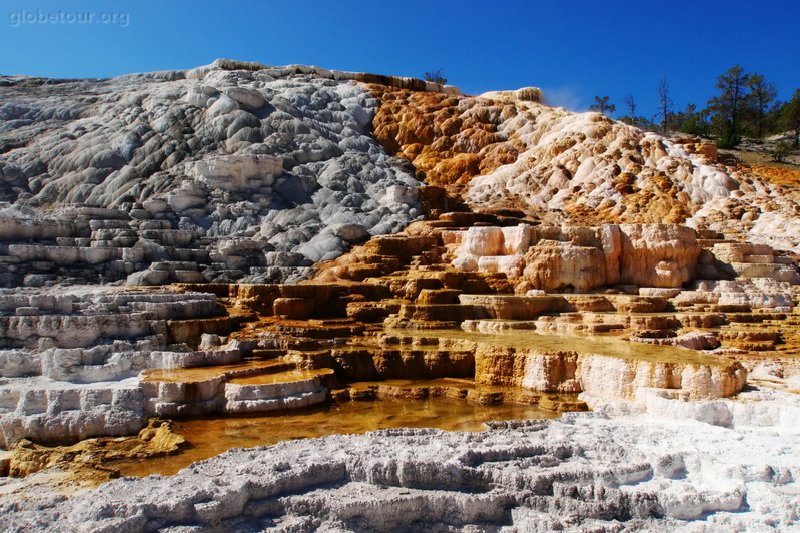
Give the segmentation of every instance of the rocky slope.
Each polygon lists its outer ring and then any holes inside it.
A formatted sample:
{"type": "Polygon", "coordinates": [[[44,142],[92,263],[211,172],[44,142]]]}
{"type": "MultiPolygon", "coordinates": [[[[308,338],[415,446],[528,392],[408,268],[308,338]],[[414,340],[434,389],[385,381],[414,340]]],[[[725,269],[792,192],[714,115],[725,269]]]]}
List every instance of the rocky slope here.
{"type": "Polygon", "coordinates": [[[370,135],[370,122],[380,102],[360,84],[347,81],[345,74],[305,67],[263,68],[248,64],[219,61],[211,66],[192,70],[126,76],[108,80],[51,80],[5,77],[0,88],[0,199],[8,203],[0,212],[2,282],[5,286],[41,284],[58,277],[62,282],[71,268],[75,277],[94,282],[124,280],[131,284],[228,279],[283,280],[300,278],[314,261],[331,258],[369,235],[398,231],[421,214],[417,200],[418,182],[410,165],[389,155],[370,135]]]}
{"type": "Polygon", "coordinates": [[[453,88],[407,79],[328,71],[310,66],[275,67],[221,60],[197,69],[125,76],[107,80],[53,80],[6,76],[0,85],[0,200],[9,202],[0,209],[0,281],[6,286],[85,281],[125,281],[131,285],[205,281],[287,281],[307,277],[314,262],[333,258],[372,235],[396,232],[423,214],[418,191],[423,178],[428,185],[440,185],[477,210],[518,209],[534,220],[552,223],[676,222],[798,252],[797,186],[775,184],[742,168],[727,167],[716,162],[714,146],[689,140],[667,140],[591,113],[576,114],[542,105],[539,89],[488,93],[479,97],[462,96],[453,88]]]}
{"type": "Polygon", "coordinates": [[[709,229],[798,252],[798,190],[796,182],[788,187],[755,176],[749,169],[729,167],[716,162],[716,147],[696,139],[667,139],[612,120],[597,113],[578,114],[540,104],[541,93],[534,89],[488,93],[479,97],[417,92],[394,88],[374,88],[383,102],[374,120],[375,135],[385,146],[410,160],[427,175],[429,183],[442,185],[462,196],[475,209],[519,209],[547,222],[576,224],[668,222],[683,223],[698,229],[709,229]]]}

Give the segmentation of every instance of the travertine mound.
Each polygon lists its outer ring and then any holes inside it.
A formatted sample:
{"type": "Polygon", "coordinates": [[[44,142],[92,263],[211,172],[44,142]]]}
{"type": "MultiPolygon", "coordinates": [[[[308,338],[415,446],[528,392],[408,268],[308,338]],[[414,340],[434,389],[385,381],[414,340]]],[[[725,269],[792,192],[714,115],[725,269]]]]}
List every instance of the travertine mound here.
{"type": "Polygon", "coordinates": [[[447,433],[436,430],[387,430],[360,436],[340,436],[288,442],[268,448],[236,450],[193,465],[172,477],[125,478],[108,483],[93,492],[68,498],[48,493],[6,497],[0,505],[0,526],[7,531],[26,531],[50,528],[80,531],[232,530],[445,531],[661,530],[700,531],[791,529],[798,523],[796,494],[800,464],[795,450],[800,443],[797,430],[800,410],[796,395],[750,392],[754,403],[725,401],[691,407],[695,416],[711,421],[725,411],[727,427],[682,419],[689,413],[658,418],[671,412],[668,399],[659,415],[631,416],[608,418],[591,414],[566,415],[558,421],[493,423],[488,431],[477,433],[447,433]]]}
{"type": "MultiPolygon", "coordinates": [[[[774,244],[778,249],[798,251],[798,188],[716,163],[713,147],[686,139],[668,140],[592,113],[575,114],[543,105],[541,91],[531,88],[466,97],[453,88],[417,80],[295,66],[281,67],[223,60],[191,70],[131,75],[107,80],[53,80],[7,76],[0,87],[0,202],[0,272],[0,286],[122,281],[130,285],[243,280],[251,282],[295,281],[311,274],[313,262],[332,259],[373,235],[397,232],[422,215],[418,176],[431,185],[443,185],[459,200],[481,210],[516,209],[550,223],[605,223],[681,222],[699,229],[715,229],[740,240],[774,244]]],[[[581,250],[569,250],[564,257],[582,261],[581,250]]],[[[545,263],[557,262],[558,249],[551,249],[545,263]]]]}
{"type": "MultiPolygon", "coordinates": [[[[46,460],[23,439],[61,443],[98,435],[153,437],[148,417],[251,415],[331,402],[436,396],[475,402],[522,402],[557,411],[593,408],[596,413],[552,422],[494,424],[481,435],[404,430],[290,443],[266,449],[240,450],[194,465],[173,478],[117,479],[90,494],[67,497],[1,478],[0,527],[10,531],[45,529],[100,531],[354,530],[513,531],[660,529],[754,530],[797,527],[798,396],[745,387],[749,369],[759,384],[796,389],[797,326],[800,190],[788,178],[717,163],[714,145],[642,132],[594,113],[577,114],[544,106],[538,88],[463,96],[454,88],[411,79],[220,60],[198,69],[126,76],[109,80],[49,80],[15,77],[0,79],[0,287],[0,322],[0,445],[16,451],[0,454],[0,472],[33,472],[46,460]],[[63,287],[84,283],[143,285],[184,284],[159,289],[63,287]],[[270,284],[301,279],[316,270],[315,282],[270,284]]],[[[164,429],[164,442],[140,453],[167,453],[180,443],[164,429]]],[[[113,439],[75,450],[114,449],[113,439]]]]}
{"type": "Polygon", "coordinates": [[[536,91],[489,93],[477,97],[414,92],[409,90],[374,86],[373,90],[383,101],[374,120],[375,136],[391,151],[412,161],[416,168],[426,173],[428,183],[443,185],[461,196],[476,210],[518,209],[552,223],[593,224],[606,223],[684,223],[699,229],[712,229],[755,242],[772,244],[781,249],[800,251],[797,227],[799,188],[758,176],[745,168],[732,168],[716,162],[716,147],[691,139],[667,139],[612,120],[597,113],[574,113],[542,104],[536,91]]]}
{"type": "Polygon", "coordinates": [[[369,235],[396,232],[421,215],[413,168],[388,154],[370,135],[372,117],[380,103],[356,79],[431,90],[444,88],[415,80],[326,71],[311,67],[273,67],[224,61],[196,69],[125,76],[106,80],[50,80],[20,77],[4,79],[0,92],[0,200],[11,203],[0,207],[0,286],[36,285],[72,277],[91,282],[126,280],[132,285],[241,279],[282,281],[306,276],[313,261],[332,258],[369,235]]]}
{"type": "Polygon", "coordinates": [[[633,286],[654,289],[677,289],[696,279],[718,280],[757,279],[800,284],[800,275],[791,258],[778,254],[768,245],[706,239],[701,242],[693,228],[676,224],[605,224],[595,227],[567,225],[556,227],[523,223],[516,226],[476,226],[463,230],[450,229],[442,232],[443,242],[454,256],[452,263],[456,268],[468,272],[502,273],[515,283],[517,292],[531,289],[548,291],[589,292],[611,286],[633,286]]]}

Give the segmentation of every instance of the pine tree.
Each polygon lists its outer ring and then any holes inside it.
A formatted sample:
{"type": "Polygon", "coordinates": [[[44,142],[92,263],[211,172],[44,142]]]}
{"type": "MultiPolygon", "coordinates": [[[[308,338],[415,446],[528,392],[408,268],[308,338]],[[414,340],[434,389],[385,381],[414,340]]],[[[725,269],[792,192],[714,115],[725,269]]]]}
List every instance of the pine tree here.
{"type": "Polygon", "coordinates": [[[732,147],[739,143],[741,131],[741,115],[747,96],[747,89],[750,76],[740,65],[735,65],[719,76],[715,87],[720,91],[719,95],[709,99],[709,110],[713,112],[721,134],[720,147],[732,147]]]}
{"type": "Polygon", "coordinates": [[[661,117],[661,127],[663,136],[667,134],[668,126],[668,121],[672,104],[672,101],[669,96],[669,88],[666,77],[662,77],[658,85],[659,111],[657,115],[661,117]]]}
{"type": "Polygon", "coordinates": [[[754,132],[758,138],[762,138],[766,129],[767,121],[771,104],[774,102],[777,95],[777,91],[774,83],[767,82],[761,74],[754,74],[750,76],[747,86],[750,92],[748,96],[749,109],[754,132]]]}
{"type": "Polygon", "coordinates": [[[438,69],[433,71],[429,71],[424,73],[424,79],[427,81],[437,83],[441,85],[445,85],[447,83],[448,79],[444,76],[442,67],[438,69]]]}
{"type": "Polygon", "coordinates": [[[791,99],[782,108],[781,113],[784,127],[794,130],[794,140],[793,145],[796,150],[800,145],[800,89],[796,89],[791,99]]]}
{"type": "Polygon", "coordinates": [[[615,105],[609,102],[609,96],[595,96],[594,98],[596,103],[589,106],[589,111],[595,111],[599,112],[604,115],[608,112],[609,113],[613,113],[615,110],[615,105]]]}

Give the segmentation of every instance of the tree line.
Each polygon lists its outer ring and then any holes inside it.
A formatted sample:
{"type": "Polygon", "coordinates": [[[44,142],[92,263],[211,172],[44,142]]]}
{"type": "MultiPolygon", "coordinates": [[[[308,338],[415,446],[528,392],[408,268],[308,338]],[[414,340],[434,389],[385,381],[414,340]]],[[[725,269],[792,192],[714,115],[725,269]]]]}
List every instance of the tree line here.
{"type": "MultiPolygon", "coordinates": [[[[675,132],[715,137],[720,148],[731,148],[736,146],[744,136],[761,139],[772,134],[794,130],[793,145],[796,150],[800,145],[800,89],[796,89],[788,101],[782,102],[778,100],[775,85],[760,74],[746,72],[741,65],[735,65],[718,76],[716,86],[717,93],[711,97],[702,109],[690,102],[683,110],[674,111],[667,79],[662,77],[658,85],[658,111],[651,119],[636,113],[637,105],[632,94],[625,98],[626,112],[619,120],[643,129],[658,131],[664,134],[675,132]]],[[[605,114],[611,114],[617,109],[607,96],[595,96],[595,102],[589,109],[605,114]]]]}

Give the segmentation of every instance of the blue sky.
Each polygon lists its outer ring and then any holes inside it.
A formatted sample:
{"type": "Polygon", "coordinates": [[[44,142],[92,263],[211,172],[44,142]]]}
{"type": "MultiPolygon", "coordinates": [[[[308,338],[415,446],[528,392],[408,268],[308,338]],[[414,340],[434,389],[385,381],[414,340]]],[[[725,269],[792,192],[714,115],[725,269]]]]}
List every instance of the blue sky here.
{"type": "Polygon", "coordinates": [[[788,99],[800,83],[800,0],[752,1],[592,1],[588,0],[485,2],[469,0],[446,2],[408,0],[398,3],[381,0],[284,0],[195,2],[159,1],[4,0],[0,8],[0,73],[68,77],[103,77],[133,72],[194,67],[224,57],[281,65],[291,63],[314,64],[329,68],[421,77],[425,71],[442,68],[451,82],[469,94],[528,86],[541,86],[550,102],[579,110],[587,108],[595,94],[610,96],[620,116],[626,94],[633,94],[642,115],[655,115],[658,81],[666,76],[676,110],[691,102],[702,106],[713,93],[717,74],[738,63],[776,83],[781,99],[788,99]]]}

